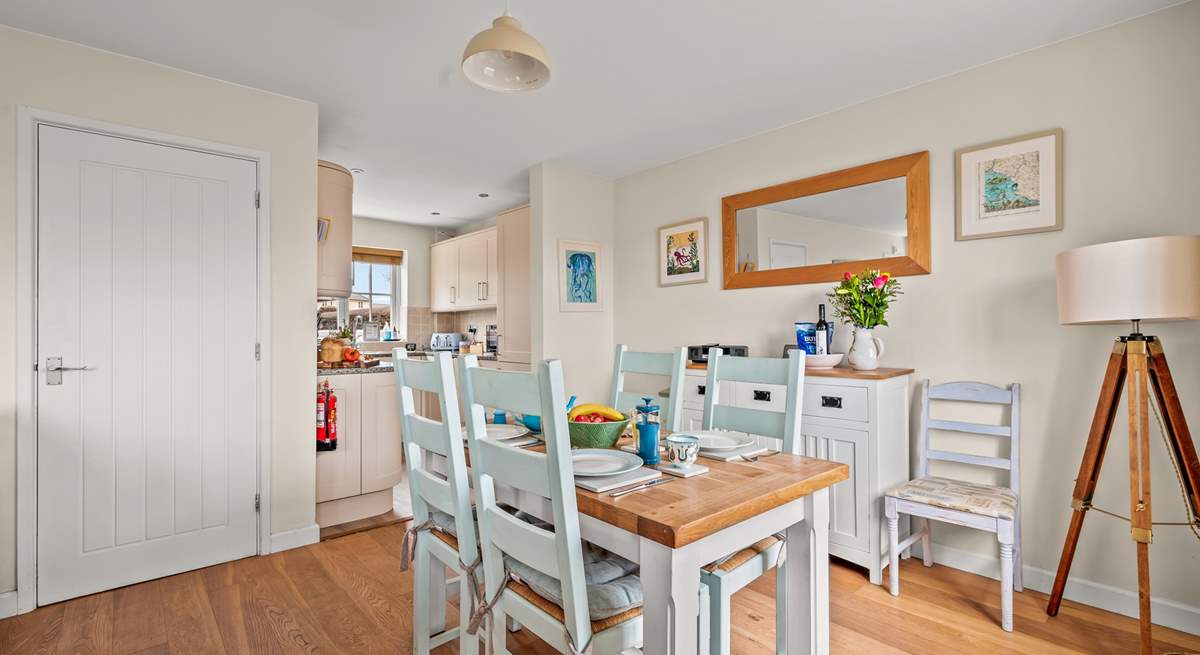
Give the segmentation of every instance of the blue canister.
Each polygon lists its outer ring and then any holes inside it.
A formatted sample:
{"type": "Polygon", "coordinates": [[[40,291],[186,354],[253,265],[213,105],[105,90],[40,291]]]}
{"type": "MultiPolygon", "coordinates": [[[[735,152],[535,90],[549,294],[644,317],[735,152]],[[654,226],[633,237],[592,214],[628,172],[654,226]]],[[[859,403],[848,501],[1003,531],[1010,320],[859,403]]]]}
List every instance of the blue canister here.
{"type": "Polygon", "coordinates": [[[635,407],[634,415],[638,436],[638,455],[646,465],[656,465],[660,462],[659,448],[660,406],[653,404],[653,397],[643,397],[643,405],[635,407]]]}

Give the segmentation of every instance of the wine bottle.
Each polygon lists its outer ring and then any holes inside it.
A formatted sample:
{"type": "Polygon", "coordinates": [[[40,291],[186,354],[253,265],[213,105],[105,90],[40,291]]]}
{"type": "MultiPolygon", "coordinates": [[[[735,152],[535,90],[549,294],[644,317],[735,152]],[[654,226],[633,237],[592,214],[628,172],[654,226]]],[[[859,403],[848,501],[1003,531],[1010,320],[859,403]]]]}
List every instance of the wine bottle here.
{"type": "Polygon", "coordinates": [[[819,304],[819,319],[816,324],[815,335],[815,355],[824,355],[828,354],[829,342],[829,325],[826,320],[825,315],[825,304],[819,304]]]}

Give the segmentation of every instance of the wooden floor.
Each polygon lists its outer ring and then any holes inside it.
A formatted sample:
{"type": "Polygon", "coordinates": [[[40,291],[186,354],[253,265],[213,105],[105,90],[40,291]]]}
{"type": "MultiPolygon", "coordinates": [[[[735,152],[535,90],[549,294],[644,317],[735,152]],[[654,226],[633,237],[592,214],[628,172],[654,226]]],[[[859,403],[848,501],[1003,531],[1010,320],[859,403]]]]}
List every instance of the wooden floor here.
{"type": "MultiPolygon", "coordinates": [[[[0,654],[68,653],[210,654],[275,653],[409,653],[411,649],[411,574],[399,572],[398,557],[404,526],[396,525],[361,532],[266,557],[251,558],[44,607],[27,614],[0,621],[0,654]]],[[[832,566],[832,653],[962,653],[972,655],[999,653],[1132,653],[1136,648],[1136,621],[1066,601],[1058,618],[1051,619],[1043,613],[1045,595],[1028,591],[1015,595],[1015,634],[1004,633],[999,627],[998,589],[994,581],[938,566],[925,570],[916,559],[902,563],[902,597],[892,598],[884,589],[869,585],[862,570],[839,564],[832,566]]],[[[734,653],[745,655],[773,652],[773,576],[768,576],[733,597],[734,653]]],[[[1156,630],[1158,651],[1200,651],[1200,638],[1161,628],[1156,630]]],[[[515,653],[550,653],[550,649],[525,633],[510,635],[509,648],[515,653]]],[[[450,644],[436,653],[457,653],[450,644]]]]}

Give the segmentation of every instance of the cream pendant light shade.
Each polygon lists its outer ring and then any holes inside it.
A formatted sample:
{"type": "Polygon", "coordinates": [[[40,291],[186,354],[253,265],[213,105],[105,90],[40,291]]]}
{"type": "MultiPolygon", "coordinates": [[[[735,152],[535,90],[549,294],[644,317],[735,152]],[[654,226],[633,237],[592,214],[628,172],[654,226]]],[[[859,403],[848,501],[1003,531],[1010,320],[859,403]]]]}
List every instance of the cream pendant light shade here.
{"type": "Polygon", "coordinates": [[[493,26],[475,35],[468,44],[463,54],[462,69],[465,76],[475,84],[489,90],[501,92],[517,92],[534,90],[546,85],[550,76],[549,60],[543,47],[537,40],[522,30],[521,24],[507,13],[493,20],[493,26]]]}

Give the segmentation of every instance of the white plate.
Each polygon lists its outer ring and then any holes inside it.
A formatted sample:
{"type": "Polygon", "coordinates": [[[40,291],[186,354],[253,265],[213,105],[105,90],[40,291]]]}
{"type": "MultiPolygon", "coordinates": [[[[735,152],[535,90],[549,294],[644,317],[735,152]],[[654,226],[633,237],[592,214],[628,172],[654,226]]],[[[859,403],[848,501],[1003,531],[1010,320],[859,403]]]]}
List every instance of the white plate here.
{"type": "Polygon", "coordinates": [[[511,439],[523,436],[530,432],[525,426],[512,424],[487,424],[486,429],[487,437],[494,440],[502,440],[511,439]]]}
{"type": "Polygon", "coordinates": [[[755,439],[749,436],[730,432],[714,430],[684,433],[698,437],[701,451],[725,451],[737,449],[755,443],[755,439]]]}
{"type": "Polygon", "coordinates": [[[616,475],[632,471],[643,466],[643,462],[641,458],[634,454],[612,449],[580,449],[572,452],[572,463],[575,477],[590,477],[616,475]]]}

